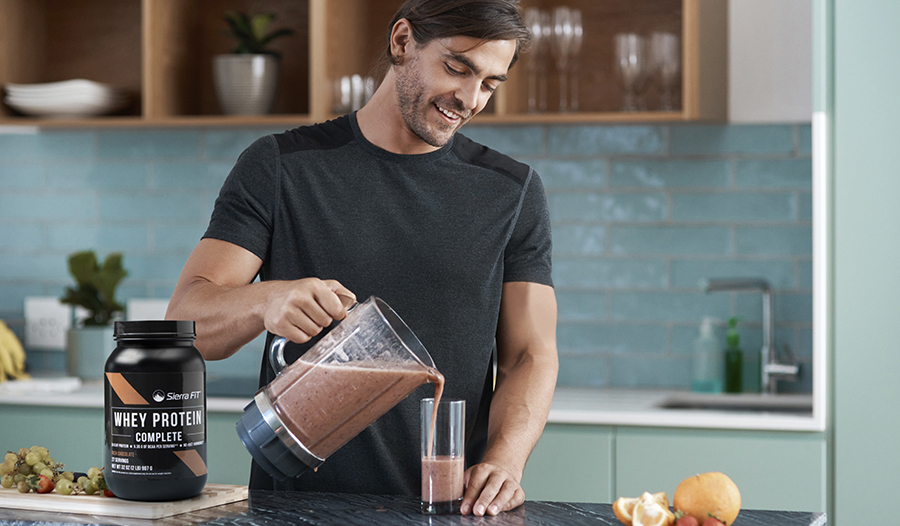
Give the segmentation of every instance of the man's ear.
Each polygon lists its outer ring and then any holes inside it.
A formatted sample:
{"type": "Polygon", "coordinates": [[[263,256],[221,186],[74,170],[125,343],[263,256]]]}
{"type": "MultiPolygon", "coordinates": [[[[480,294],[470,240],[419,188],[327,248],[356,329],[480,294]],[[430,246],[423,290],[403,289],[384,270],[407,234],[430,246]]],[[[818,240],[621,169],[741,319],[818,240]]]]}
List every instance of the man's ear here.
{"type": "Polygon", "coordinates": [[[402,63],[410,45],[412,45],[413,41],[412,29],[411,25],[407,19],[402,18],[393,25],[390,38],[391,62],[397,66],[402,63]]]}

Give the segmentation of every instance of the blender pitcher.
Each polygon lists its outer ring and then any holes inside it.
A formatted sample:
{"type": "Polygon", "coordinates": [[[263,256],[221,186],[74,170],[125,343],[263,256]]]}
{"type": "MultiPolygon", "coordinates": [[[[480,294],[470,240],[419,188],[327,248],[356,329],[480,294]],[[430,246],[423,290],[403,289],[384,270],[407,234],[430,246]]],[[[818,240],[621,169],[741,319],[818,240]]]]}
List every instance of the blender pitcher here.
{"type": "Polygon", "coordinates": [[[276,337],[269,349],[269,359],[278,376],[271,383],[257,392],[236,426],[239,437],[254,459],[274,478],[284,480],[299,476],[309,469],[315,470],[329,456],[424,383],[443,384],[443,379],[423,345],[396,313],[382,300],[374,296],[348,309],[348,316],[291,365],[285,365],[283,357],[284,337],[276,337]]]}

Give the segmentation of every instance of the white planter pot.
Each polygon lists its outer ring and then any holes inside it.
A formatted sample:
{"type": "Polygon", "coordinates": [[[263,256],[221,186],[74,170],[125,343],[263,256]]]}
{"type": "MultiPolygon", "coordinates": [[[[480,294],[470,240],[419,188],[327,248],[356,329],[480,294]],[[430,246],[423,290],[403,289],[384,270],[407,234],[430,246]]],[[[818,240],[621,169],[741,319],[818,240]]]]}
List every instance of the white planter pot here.
{"type": "Polygon", "coordinates": [[[66,367],[68,376],[76,376],[84,380],[97,380],[103,378],[106,360],[116,347],[112,326],[104,326],[102,327],[88,327],[68,329],[66,335],[66,367]]]}
{"type": "Polygon", "coordinates": [[[226,54],[213,57],[214,83],[220,105],[225,114],[234,115],[260,115],[270,113],[278,82],[279,61],[275,56],[263,54],[226,54]]]}

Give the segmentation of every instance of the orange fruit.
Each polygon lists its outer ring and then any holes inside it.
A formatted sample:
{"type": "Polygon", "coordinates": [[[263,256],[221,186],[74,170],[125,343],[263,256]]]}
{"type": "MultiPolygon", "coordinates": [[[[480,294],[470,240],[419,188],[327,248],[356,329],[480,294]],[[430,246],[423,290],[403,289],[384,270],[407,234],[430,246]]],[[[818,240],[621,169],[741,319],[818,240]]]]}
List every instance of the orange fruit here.
{"type": "Polygon", "coordinates": [[[673,505],[676,510],[693,517],[700,523],[710,517],[714,517],[727,526],[731,525],[738,515],[741,504],[740,493],[735,483],[725,474],[718,472],[707,473],[695,475],[684,480],[678,485],[673,496],[673,505]]]}
{"type": "Polygon", "coordinates": [[[665,521],[657,523],[662,526],[668,526],[674,523],[675,517],[669,509],[668,497],[664,491],[653,494],[646,492],[637,498],[620,497],[613,504],[613,511],[617,518],[624,524],[628,526],[657,526],[656,517],[661,516],[665,521]]]}
{"type": "Polygon", "coordinates": [[[620,497],[614,502],[612,507],[615,515],[622,523],[628,526],[632,526],[632,516],[636,503],[640,500],[637,498],[620,497]]]}

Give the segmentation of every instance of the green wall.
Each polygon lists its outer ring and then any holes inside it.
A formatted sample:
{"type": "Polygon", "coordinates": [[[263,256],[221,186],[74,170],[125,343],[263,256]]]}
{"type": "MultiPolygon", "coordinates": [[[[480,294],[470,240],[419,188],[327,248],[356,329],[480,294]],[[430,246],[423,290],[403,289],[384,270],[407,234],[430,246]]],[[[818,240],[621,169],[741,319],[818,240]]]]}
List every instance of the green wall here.
{"type": "Polygon", "coordinates": [[[834,250],[833,310],[834,314],[833,383],[834,510],[829,519],[829,525],[886,524],[884,503],[895,503],[900,469],[900,421],[898,405],[900,401],[900,351],[895,333],[900,295],[900,207],[897,202],[900,195],[900,118],[897,89],[900,84],[900,30],[900,3],[895,0],[832,0],[834,8],[833,68],[834,250]]]}

